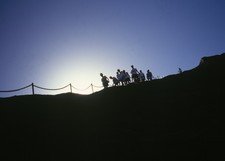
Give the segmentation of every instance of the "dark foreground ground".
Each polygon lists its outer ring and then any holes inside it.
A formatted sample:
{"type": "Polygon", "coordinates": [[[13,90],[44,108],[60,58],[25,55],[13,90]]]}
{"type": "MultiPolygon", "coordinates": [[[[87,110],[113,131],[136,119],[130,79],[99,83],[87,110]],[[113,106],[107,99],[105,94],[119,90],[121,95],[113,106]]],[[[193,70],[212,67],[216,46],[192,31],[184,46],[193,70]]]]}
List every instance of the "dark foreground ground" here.
{"type": "Polygon", "coordinates": [[[197,67],[191,70],[178,75],[172,75],[160,80],[156,80],[135,85],[131,85],[124,87],[110,88],[88,96],[83,96],[72,94],[65,94],[53,96],[44,96],[40,95],[30,96],[23,96],[0,99],[0,148],[0,160],[5,161],[71,161],[152,161],[214,161],[225,160],[225,67],[225,54],[221,55],[205,58],[203,63],[197,67]]]}

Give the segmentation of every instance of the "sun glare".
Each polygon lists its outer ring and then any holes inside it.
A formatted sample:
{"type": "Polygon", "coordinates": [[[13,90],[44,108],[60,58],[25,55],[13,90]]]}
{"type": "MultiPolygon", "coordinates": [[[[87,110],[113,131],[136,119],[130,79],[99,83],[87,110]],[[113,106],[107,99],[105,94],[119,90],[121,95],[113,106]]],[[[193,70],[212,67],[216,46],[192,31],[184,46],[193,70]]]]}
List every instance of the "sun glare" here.
{"type": "Polygon", "coordinates": [[[70,84],[72,85],[72,90],[69,86],[64,89],[60,90],[52,91],[37,91],[43,94],[55,94],[71,92],[81,94],[87,95],[92,93],[103,89],[102,86],[100,76],[99,77],[100,70],[96,64],[90,63],[85,64],[80,62],[81,63],[77,63],[74,65],[64,65],[66,64],[57,67],[57,68],[58,69],[54,68],[54,72],[52,69],[51,76],[47,75],[44,79],[51,80],[45,85],[51,88],[60,88],[70,84]]]}

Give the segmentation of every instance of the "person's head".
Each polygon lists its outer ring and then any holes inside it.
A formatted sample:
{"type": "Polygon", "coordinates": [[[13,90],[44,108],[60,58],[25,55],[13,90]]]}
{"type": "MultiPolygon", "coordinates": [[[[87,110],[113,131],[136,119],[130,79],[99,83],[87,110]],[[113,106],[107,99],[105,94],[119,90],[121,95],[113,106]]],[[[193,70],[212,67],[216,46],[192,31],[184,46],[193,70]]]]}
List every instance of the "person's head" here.
{"type": "Polygon", "coordinates": [[[113,79],[113,77],[111,76],[108,78],[113,79]]]}
{"type": "Polygon", "coordinates": [[[118,72],[120,72],[120,69],[117,69],[118,72]]]}
{"type": "Polygon", "coordinates": [[[103,77],[103,75],[104,74],[100,73],[100,76],[103,77]]]}
{"type": "Polygon", "coordinates": [[[133,64],[132,66],[131,64],[131,68],[134,68],[133,64]]]}
{"type": "Polygon", "coordinates": [[[150,72],[148,69],[147,72],[150,72]]]}

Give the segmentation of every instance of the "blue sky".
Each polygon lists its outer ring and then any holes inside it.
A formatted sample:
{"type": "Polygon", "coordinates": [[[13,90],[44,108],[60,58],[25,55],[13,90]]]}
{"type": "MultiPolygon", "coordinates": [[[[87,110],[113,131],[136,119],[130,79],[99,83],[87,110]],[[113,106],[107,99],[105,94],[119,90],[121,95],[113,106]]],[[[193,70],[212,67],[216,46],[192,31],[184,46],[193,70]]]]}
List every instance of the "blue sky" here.
{"type": "MultiPolygon", "coordinates": [[[[0,82],[0,90],[5,90],[25,86],[33,82],[40,86],[52,88],[63,86],[70,83],[79,88],[84,88],[92,83],[96,85],[101,85],[99,73],[101,72],[108,76],[115,75],[117,69],[124,69],[130,72],[130,64],[146,73],[149,68],[155,76],[164,76],[177,73],[179,66],[184,70],[188,70],[198,65],[201,57],[219,54],[225,52],[225,0],[0,0],[0,73],[1,77],[0,82]]],[[[7,94],[0,94],[1,97],[7,94]]]]}

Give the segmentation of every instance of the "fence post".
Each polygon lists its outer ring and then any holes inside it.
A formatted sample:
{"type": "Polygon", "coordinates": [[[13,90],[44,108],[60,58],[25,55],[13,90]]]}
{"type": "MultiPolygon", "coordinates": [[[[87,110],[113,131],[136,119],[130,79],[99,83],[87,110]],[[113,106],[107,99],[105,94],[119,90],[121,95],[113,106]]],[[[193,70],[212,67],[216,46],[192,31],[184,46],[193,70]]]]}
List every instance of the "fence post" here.
{"type": "Polygon", "coordinates": [[[70,82],[70,91],[72,94],[72,86],[70,82]]]}
{"type": "Polygon", "coordinates": [[[92,94],[93,92],[94,94],[93,84],[91,83],[92,94]]]}
{"type": "Polygon", "coordinates": [[[34,83],[30,84],[32,85],[32,94],[34,95],[35,94],[34,91],[34,83]]]}

